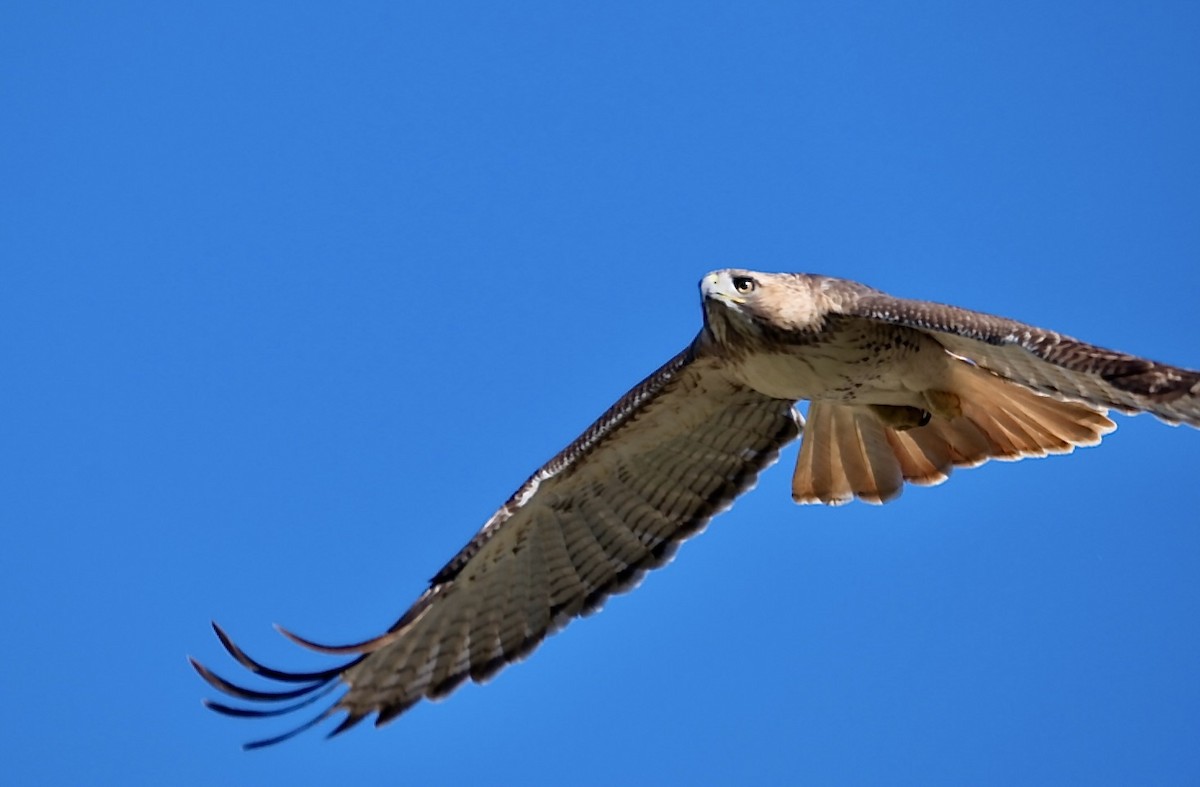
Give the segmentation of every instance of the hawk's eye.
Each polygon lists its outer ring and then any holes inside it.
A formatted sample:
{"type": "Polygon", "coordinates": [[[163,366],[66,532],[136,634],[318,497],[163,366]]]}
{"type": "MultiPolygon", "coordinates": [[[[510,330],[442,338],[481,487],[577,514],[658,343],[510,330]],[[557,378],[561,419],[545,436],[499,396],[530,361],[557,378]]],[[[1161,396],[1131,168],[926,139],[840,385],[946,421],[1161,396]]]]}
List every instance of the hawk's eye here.
{"type": "Polygon", "coordinates": [[[733,287],[738,293],[747,294],[755,290],[756,286],[756,282],[753,278],[745,276],[737,276],[732,278],[733,287]]]}

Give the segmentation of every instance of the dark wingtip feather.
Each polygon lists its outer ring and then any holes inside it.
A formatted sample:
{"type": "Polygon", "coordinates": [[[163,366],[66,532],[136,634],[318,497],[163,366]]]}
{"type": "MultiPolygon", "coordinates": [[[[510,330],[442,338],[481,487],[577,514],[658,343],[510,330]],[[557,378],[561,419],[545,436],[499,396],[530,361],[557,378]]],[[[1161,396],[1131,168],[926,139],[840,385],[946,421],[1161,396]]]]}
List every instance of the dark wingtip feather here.
{"type": "Polygon", "coordinates": [[[323,654],[334,655],[364,654],[369,653],[391,642],[399,636],[397,632],[391,631],[379,636],[357,643],[339,646],[325,645],[304,638],[276,624],[275,628],[282,635],[294,643],[306,648],[323,654]]]}
{"type": "Polygon", "coordinates": [[[273,702],[297,698],[313,692],[325,685],[324,681],[318,682],[290,691],[271,692],[249,689],[233,683],[223,678],[193,658],[189,657],[189,661],[198,674],[213,688],[226,694],[243,699],[273,702]]]}
{"type": "Polygon", "coordinates": [[[274,737],[253,741],[243,744],[242,749],[248,751],[271,746],[285,741],[315,726],[333,713],[335,706],[331,706],[313,718],[290,730],[274,737]]]}
{"type": "Polygon", "coordinates": [[[285,715],[291,713],[316,702],[329,694],[337,688],[339,684],[331,682],[315,693],[299,702],[278,708],[265,709],[247,708],[232,706],[206,699],[202,702],[208,708],[223,715],[244,718],[261,718],[285,715]]]}
{"type": "Polygon", "coordinates": [[[227,634],[217,623],[213,622],[212,627],[226,651],[237,661],[252,672],[267,678],[284,682],[301,682],[326,681],[338,675],[354,662],[348,663],[326,670],[314,672],[290,672],[278,670],[268,667],[248,656],[227,634]]]}
{"type": "MultiPolygon", "coordinates": [[[[301,683],[298,687],[280,691],[266,691],[248,688],[234,683],[220,676],[191,656],[188,661],[201,678],[216,690],[239,699],[259,702],[274,703],[300,699],[283,706],[262,709],[240,707],[206,699],[204,705],[215,712],[228,716],[243,718],[268,718],[293,713],[329,695],[341,685],[338,680],[346,669],[361,661],[362,656],[330,669],[312,672],[287,672],[267,667],[246,654],[219,625],[213,622],[212,627],[222,645],[232,658],[249,671],[268,679],[292,684],[301,683]]],[[[289,739],[314,726],[338,710],[338,702],[334,702],[319,715],[280,735],[243,744],[243,749],[250,750],[273,745],[289,739]]]]}
{"type": "Polygon", "coordinates": [[[241,718],[256,718],[279,715],[290,710],[290,706],[280,709],[263,710],[259,709],[243,708],[228,705],[205,698],[202,703],[206,708],[222,715],[241,718]]]}

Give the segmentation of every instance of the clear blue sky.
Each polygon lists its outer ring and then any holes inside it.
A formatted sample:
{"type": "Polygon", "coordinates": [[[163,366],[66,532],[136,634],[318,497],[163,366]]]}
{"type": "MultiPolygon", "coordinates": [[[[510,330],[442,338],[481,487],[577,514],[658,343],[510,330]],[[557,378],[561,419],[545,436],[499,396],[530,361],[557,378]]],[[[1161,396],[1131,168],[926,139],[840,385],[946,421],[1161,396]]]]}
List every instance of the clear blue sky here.
{"type": "Polygon", "coordinates": [[[10,784],[783,784],[1193,784],[1200,780],[1200,433],[1130,418],[1100,447],[1063,458],[984,466],[883,507],[796,508],[787,495],[792,450],[756,489],[632,593],[551,639],[526,662],[375,731],[366,726],[330,743],[314,732],[268,752],[242,753],[237,744],[287,726],[217,717],[199,705],[209,692],[184,661],[188,653],[235,677],[207,623],[215,617],[256,657],[285,667],[318,668],[327,662],[278,638],[272,621],[322,641],[357,640],[386,628],[516,486],[630,386],[689,341],[700,323],[696,281],[717,266],[821,272],[1025,319],[1107,345],[1200,368],[1200,7],[1193,3],[346,3],[8,3],[0,11],[0,360],[0,483],[4,773],[10,784]]]}

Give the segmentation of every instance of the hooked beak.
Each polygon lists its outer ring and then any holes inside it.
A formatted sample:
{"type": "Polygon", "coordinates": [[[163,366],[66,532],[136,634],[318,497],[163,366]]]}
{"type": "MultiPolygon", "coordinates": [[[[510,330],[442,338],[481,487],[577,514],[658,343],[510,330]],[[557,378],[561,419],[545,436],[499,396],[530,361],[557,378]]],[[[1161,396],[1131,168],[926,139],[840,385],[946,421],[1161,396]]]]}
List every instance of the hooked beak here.
{"type": "Polygon", "coordinates": [[[739,295],[733,287],[732,277],[726,272],[722,271],[708,273],[700,282],[702,296],[706,299],[740,305],[746,302],[745,298],[739,295]]]}

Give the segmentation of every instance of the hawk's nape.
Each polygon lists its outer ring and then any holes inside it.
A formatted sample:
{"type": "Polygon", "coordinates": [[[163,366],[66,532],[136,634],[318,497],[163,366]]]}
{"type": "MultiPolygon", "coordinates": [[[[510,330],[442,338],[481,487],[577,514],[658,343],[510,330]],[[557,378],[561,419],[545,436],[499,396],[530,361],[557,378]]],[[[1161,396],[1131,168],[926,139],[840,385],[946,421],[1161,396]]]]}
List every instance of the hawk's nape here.
{"type": "Polygon", "coordinates": [[[801,421],[792,401],[767,397],[729,379],[698,340],[620,399],[578,439],[532,476],[439,573],[413,605],[384,635],[351,646],[324,647],[283,631],[293,641],[324,653],[354,657],[350,661],[318,672],[290,672],[265,666],[244,653],[215,623],[214,628],[225,650],[246,670],[283,687],[268,690],[246,687],[225,679],[193,659],[193,667],[216,691],[263,708],[206,701],[214,711],[236,717],[269,718],[302,711],[342,687],[345,692],[313,717],[283,733],[246,744],[249,749],[281,742],[339,712],[346,714],[330,735],[346,730],[373,714],[377,726],[397,716],[423,698],[442,697],[469,678],[479,682],[533,650],[542,640],[575,617],[597,610],[609,595],[633,588],[646,571],[668,562],[678,545],[755,484],[759,472],[777,459],[781,448],[799,435],[801,421]]]}

